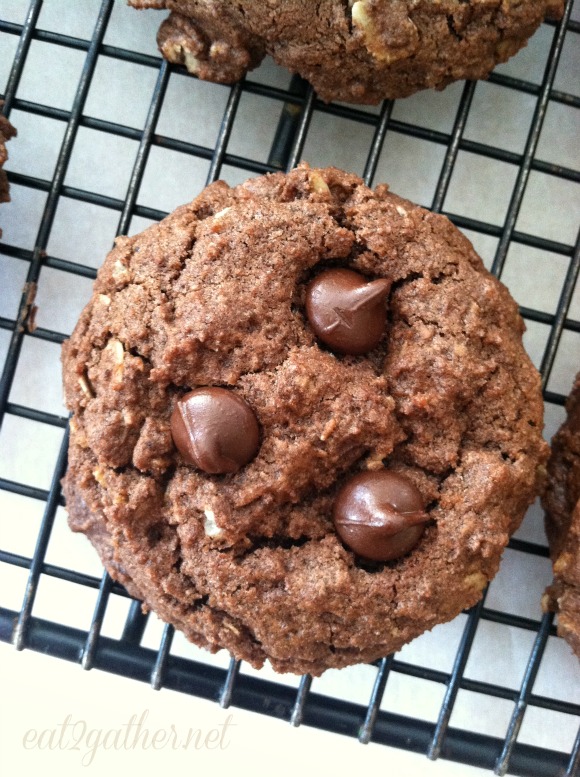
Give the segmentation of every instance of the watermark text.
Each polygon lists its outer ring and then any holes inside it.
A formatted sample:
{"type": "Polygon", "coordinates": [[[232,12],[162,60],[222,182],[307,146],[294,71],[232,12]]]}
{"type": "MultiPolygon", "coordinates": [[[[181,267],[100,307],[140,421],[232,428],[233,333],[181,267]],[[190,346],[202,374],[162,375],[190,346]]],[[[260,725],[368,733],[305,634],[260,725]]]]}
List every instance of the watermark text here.
{"type": "Polygon", "coordinates": [[[24,749],[76,751],[81,755],[81,762],[85,767],[92,764],[99,750],[160,750],[164,749],[181,750],[226,750],[231,742],[232,727],[236,725],[232,721],[233,715],[228,715],[224,722],[218,724],[213,728],[180,728],[172,723],[168,727],[152,728],[145,725],[150,711],[146,709],[140,715],[134,714],[128,720],[117,727],[107,728],[93,728],[83,719],[74,720],[72,715],[67,715],[62,722],[53,727],[39,730],[31,728],[24,733],[22,741],[24,749]]]}

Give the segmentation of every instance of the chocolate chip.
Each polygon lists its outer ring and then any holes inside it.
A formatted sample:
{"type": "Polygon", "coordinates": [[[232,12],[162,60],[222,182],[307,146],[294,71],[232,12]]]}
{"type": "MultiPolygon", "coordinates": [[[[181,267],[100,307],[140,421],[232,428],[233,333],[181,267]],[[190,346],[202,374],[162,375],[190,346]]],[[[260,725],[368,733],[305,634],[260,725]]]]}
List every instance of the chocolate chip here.
{"type": "Polygon", "coordinates": [[[363,558],[375,561],[389,561],[405,555],[419,542],[429,517],[426,513],[421,493],[406,476],[387,470],[360,473],[349,480],[338,493],[334,506],[333,517],[337,533],[348,548],[363,558]]]}
{"type": "Polygon", "coordinates": [[[384,278],[368,282],[364,276],[352,270],[336,268],[323,272],[310,282],[306,291],[306,311],[311,326],[318,338],[335,351],[346,354],[357,355],[368,352],[378,345],[384,330],[386,318],[386,310],[385,301],[388,295],[392,281],[384,278]]]}
{"type": "Polygon", "coordinates": [[[254,457],[259,447],[259,429],[257,420],[253,411],[245,401],[232,391],[217,387],[209,387],[196,389],[184,395],[176,404],[171,417],[171,431],[174,442],[185,461],[210,474],[232,473],[237,471],[254,457]]]}

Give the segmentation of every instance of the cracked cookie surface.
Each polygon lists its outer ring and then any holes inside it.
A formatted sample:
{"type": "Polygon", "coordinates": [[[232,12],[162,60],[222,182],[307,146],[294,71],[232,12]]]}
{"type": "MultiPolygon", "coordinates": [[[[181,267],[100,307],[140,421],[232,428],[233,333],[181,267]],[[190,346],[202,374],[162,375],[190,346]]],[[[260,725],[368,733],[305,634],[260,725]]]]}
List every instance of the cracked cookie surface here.
{"type": "Polygon", "coordinates": [[[566,405],[567,418],[552,441],[552,450],[548,466],[549,482],[543,501],[546,512],[546,532],[548,537],[554,573],[554,582],[548,589],[543,601],[544,608],[558,612],[558,634],[566,639],[576,654],[580,659],[580,373],[578,373],[566,405]]]}
{"type": "Polygon", "coordinates": [[[477,79],[486,77],[496,65],[507,60],[523,47],[545,17],[558,18],[563,12],[563,0],[397,0],[322,0],[314,4],[308,0],[270,0],[266,3],[242,0],[130,0],[129,4],[137,8],[166,8],[172,12],[159,30],[158,43],[164,57],[206,80],[231,83],[259,64],[266,54],[309,81],[323,101],[340,100],[357,103],[376,103],[383,99],[404,97],[424,88],[440,89],[458,79],[477,79]]]}
{"type": "Polygon", "coordinates": [[[66,402],[72,412],[69,466],[64,484],[71,528],[87,533],[112,576],[195,643],[215,651],[222,647],[258,667],[268,658],[276,670],[320,674],[324,669],[377,659],[476,602],[498,567],[500,555],[540,486],[548,448],[541,438],[543,408],[538,376],[522,346],[523,323],[507,290],[487,272],[467,239],[447,220],[394,195],[383,184],[372,191],[357,177],[332,168],[315,170],[303,165],[290,173],[261,176],[233,189],[220,181],[139,236],[119,238],[99,272],[93,295],[63,353],[66,402]],[[385,468],[408,478],[421,493],[429,520],[417,545],[403,557],[389,562],[365,562],[341,542],[331,518],[335,497],[350,476],[385,468]],[[186,463],[173,443],[169,422],[177,401],[190,390],[211,385],[232,390],[252,408],[260,425],[260,445],[256,457],[234,474],[209,475],[186,463]],[[386,324],[381,340],[366,355],[338,355],[318,340],[306,317],[306,290],[313,277],[333,267],[349,268],[371,280],[389,278],[386,324]]]}

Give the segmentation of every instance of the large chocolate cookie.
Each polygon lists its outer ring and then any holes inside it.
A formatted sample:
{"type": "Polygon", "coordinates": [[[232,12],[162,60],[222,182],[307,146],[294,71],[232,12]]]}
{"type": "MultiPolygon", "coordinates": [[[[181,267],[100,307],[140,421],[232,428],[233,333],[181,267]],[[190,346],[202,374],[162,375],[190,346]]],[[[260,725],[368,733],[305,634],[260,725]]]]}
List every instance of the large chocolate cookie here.
{"type": "Polygon", "coordinates": [[[470,244],[449,221],[390,193],[385,185],[370,191],[358,177],[333,169],[314,170],[305,165],[289,173],[259,177],[233,189],[220,181],[140,236],[119,238],[99,273],[92,297],[63,353],[66,401],[72,412],[69,468],[64,484],[72,529],[87,533],[113,577],[198,644],[213,650],[223,647],[258,667],[267,658],[278,671],[312,672],[378,658],[476,602],[497,570],[501,553],[539,487],[548,451],[541,435],[543,410],[538,376],[522,346],[523,323],[506,288],[487,272],[470,244]]]}
{"type": "Polygon", "coordinates": [[[578,374],[567,402],[567,419],[554,437],[552,443],[552,453],[548,465],[549,479],[548,488],[543,500],[546,511],[546,531],[548,536],[554,572],[554,583],[548,588],[543,602],[544,608],[558,612],[558,633],[568,641],[580,659],[580,372],[578,374]]]}
{"type": "Polygon", "coordinates": [[[564,0],[384,0],[324,0],[314,3],[309,0],[271,0],[267,3],[243,0],[128,0],[136,8],[168,8],[172,13],[159,30],[158,43],[165,57],[204,79],[229,83],[236,80],[258,64],[266,54],[311,82],[320,97],[325,101],[340,100],[358,103],[376,103],[382,99],[403,97],[425,88],[441,88],[458,79],[476,79],[486,77],[497,64],[506,61],[522,48],[546,16],[557,17],[562,13],[564,0]]]}

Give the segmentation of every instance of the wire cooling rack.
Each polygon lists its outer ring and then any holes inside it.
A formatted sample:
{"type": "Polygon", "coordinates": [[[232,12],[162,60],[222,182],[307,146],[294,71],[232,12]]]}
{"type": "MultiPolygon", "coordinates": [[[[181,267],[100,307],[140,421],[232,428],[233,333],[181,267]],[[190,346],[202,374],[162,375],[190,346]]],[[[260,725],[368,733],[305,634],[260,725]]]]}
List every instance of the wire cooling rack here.
{"type": "Polygon", "coordinates": [[[3,371],[0,392],[0,591],[0,640],[25,648],[183,692],[306,725],[493,770],[497,774],[544,775],[577,774],[580,764],[577,664],[556,634],[553,615],[542,615],[539,600],[551,573],[539,506],[533,507],[507,550],[500,572],[477,607],[376,664],[328,672],[320,678],[281,676],[198,650],[140,608],[98,565],[82,539],[66,532],[60,481],[66,468],[67,418],[59,399],[58,350],[89,294],[91,280],[114,235],[138,231],[221,176],[234,184],[252,175],[291,168],[300,160],[349,167],[370,182],[387,179],[395,191],[446,215],[469,235],[491,270],[510,286],[528,326],[526,344],[542,374],[548,437],[563,419],[565,395],[580,361],[580,293],[574,292],[580,267],[579,240],[578,73],[579,9],[569,0],[562,23],[544,25],[526,51],[481,84],[466,83],[373,108],[322,104],[305,82],[268,63],[232,88],[205,84],[161,60],[153,46],[158,14],[134,12],[111,0],[76,3],[6,0],[0,15],[0,85],[5,113],[19,129],[19,137],[11,141],[8,172],[13,202],[2,207],[0,342],[3,371]],[[107,112],[115,90],[123,95],[112,116],[107,112]]]}

